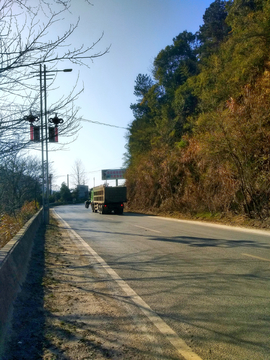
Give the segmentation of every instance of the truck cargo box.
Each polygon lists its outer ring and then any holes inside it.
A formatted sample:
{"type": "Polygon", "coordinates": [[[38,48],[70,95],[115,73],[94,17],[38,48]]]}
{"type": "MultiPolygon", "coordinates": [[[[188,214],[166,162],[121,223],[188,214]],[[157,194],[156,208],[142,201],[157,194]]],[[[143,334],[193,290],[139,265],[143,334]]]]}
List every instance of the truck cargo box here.
{"type": "Polygon", "coordinates": [[[103,214],[106,213],[110,213],[115,212],[113,213],[123,214],[124,204],[127,200],[126,195],[127,191],[125,186],[114,187],[110,187],[102,185],[103,186],[94,187],[91,191],[91,207],[94,212],[99,212],[103,214]]]}
{"type": "Polygon", "coordinates": [[[111,203],[126,202],[126,187],[105,187],[105,202],[107,203],[111,203]]]}

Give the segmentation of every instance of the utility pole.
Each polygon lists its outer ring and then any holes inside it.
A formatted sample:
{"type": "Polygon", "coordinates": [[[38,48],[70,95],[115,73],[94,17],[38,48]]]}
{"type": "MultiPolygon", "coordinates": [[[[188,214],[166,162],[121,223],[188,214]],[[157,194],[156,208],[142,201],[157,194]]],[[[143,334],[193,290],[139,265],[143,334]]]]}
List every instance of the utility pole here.
{"type": "MultiPolygon", "coordinates": [[[[43,221],[45,224],[49,224],[49,195],[50,191],[49,186],[49,177],[48,154],[48,139],[49,141],[48,132],[48,124],[47,101],[47,86],[46,82],[48,78],[47,79],[47,75],[55,75],[59,72],[71,72],[73,69],[66,69],[60,70],[56,69],[52,70],[47,70],[45,64],[42,70],[42,64],[40,64],[39,72],[32,72],[39,74],[40,86],[40,108],[41,130],[41,142],[42,164],[42,195],[43,217],[43,221]],[[45,141],[45,153],[44,151],[44,140],[45,141]],[[44,101],[44,110],[43,107],[43,99],[44,101]],[[43,120],[43,116],[45,120],[45,124],[43,120]],[[44,188],[46,183],[46,189],[44,188]],[[46,154],[44,158],[44,153],[46,154]]],[[[63,119],[59,119],[56,114],[54,118],[48,120],[54,123],[57,129],[58,124],[63,122],[63,119]]],[[[33,121],[31,113],[31,116],[25,117],[28,121],[33,121]]],[[[58,131],[56,128],[57,132],[58,137],[58,131]]]]}

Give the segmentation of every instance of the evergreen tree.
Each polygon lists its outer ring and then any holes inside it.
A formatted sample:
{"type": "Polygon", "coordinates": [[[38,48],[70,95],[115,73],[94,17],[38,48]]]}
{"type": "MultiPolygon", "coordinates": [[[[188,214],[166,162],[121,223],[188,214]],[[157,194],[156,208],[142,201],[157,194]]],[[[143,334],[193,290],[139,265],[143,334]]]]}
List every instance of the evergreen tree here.
{"type": "Polygon", "coordinates": [[[60,194],[61,198],[60,196],[61,201],[66,202],[72,201],[72,196],[70,190],[67,185],[63,182],[60,189],[60,194]]]}
{"type": "Polygon", "coordinates": [[[195,44],[196,36],[189,32],[185,31],[173,39],[173,45],[168,46],[158,54],[154,61],[153,75],[158,82],[160,86],[163,86],[169,98],[173,97],[174,91],[187,80],[189,76],[196,74],[197,70],[197,62],[195,48],[195,44]]]}
{"type": "Polygon", "coordinates": [[[220,45],[227,37],[231,29],[231,28],[226,22],[227,14],[228,16],[227,8],[231,3],[231,1],[216,0],[207,8],[203,17],[204,23],[200,28],[199,32],[197,33],[197,37],[200,43],[198,50],[201,59],[210,55],[218,50],[220,45]]]}

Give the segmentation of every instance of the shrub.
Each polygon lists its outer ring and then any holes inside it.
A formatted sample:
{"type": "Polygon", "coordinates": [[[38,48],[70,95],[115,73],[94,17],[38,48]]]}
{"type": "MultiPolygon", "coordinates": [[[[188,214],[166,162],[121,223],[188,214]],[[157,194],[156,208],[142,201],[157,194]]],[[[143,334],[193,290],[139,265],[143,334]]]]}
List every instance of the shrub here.
{"type": "Polygon", "coordinates": [[[16,215],[17,216],[11,216],[7,214],[2,214],[0,220],[0,248],[7,244],[18,232],[24,225],[36,212],[38,208],[37,204],[33,201],[31,202],[26,202],[20,210],[16,215]]]}

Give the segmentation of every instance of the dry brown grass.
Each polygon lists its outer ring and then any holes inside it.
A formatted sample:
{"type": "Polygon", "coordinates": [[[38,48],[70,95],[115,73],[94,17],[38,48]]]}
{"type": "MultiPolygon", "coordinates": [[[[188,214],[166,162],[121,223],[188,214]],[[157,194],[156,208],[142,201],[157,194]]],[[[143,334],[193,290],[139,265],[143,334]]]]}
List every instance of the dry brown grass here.
{"type": "Polygon", "coordinates": [[[17,216],[13,216],[6,214],[2,214],[0,220],[0,248],[1,248],[7,244],[18,232],[31,217],[37,212],[37,208],[36,204],[33,200],[32,202],[26,202],[20,210],[16,215],[17,216]]]}

